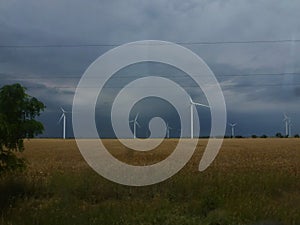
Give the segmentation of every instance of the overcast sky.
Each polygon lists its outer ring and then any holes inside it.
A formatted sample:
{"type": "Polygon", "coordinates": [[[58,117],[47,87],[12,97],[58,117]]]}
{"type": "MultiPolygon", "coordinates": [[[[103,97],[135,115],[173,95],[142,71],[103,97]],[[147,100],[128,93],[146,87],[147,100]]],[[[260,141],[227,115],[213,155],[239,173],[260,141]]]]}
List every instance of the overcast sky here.
{"type": "MultiPolygon", "coordinates": [[[[287,113],[293,120],[292,133],[300,133],[300,13],[300,1],[264,0],[240,0],[172,1],[168,0],[140,1],[55,0],[51,1],[41,0],[0,0],[0,85],[18,82],[28,87],[28,92],[43,101],[48,106],[40,119],[44,123],[46,130],[44,136],[61,136],[61,125],[57,125],[61,106],[70,112],[76,86],[87,67],[103,53],[121,44],[129,42],[148,39],[169,41],[179,43],[198,54],[209,66],[219,81],[225,97],[229,122],[237,122],[236,133],[240,135],[262,134],[273,135],[277,132],[284,132],[283,113],[287,113]],[[257,42],[255,41],[294,40],[279,42],[257,42]]],[[[149,99],[151,104],[156,106],[155,110],[147,104],[140,103],[134,112],[134,108],[131,117],[138,111],[142,111],[140,121],[144,127],[151,116],[156,116],[157,112],[161,112],[163,117],[174,127],[171,131],[172,136],[178,134],[178,117],[169,105],[154,99],[149,99]]],[[[106,136],[112,135],[106,125],[108,116],[104,101],[97,104],[98,112],[97,121],[106,136]]],[[[188,79],[182,79],[179,84],[186,87],[194,100],[204,102],[203,95],[193,87],[188,79]]],[[[107,101],[112,101],[111,95],[123,85],[123,80],[113,78],[111,87],[104,93],[107,101]]],[[[207,135],[209,130],[209,113],[199,109],[198,114],[204,125],[203,135],[207,135]]],[[[140,73],[149,73],[159,70],[159,65],[141,65],[133,68],[140,73]]],[[[68,115],[68,136],[72,136],[71,115],[68,115]]],[[[164,68],[164,72],[174,75],[174,71],[164,68]]],[[[146,134],[148,130],[141,128],[140,134],[146,134]]],[[[127,71],[128,75],[133,72],[132,68],[127,71]]]]}

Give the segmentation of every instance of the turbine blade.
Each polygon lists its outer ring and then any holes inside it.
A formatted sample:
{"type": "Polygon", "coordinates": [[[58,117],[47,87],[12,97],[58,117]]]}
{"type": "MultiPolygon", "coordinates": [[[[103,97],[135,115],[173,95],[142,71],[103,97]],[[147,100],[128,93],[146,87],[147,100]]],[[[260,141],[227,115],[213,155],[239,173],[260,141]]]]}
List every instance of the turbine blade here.
{"type": "Polygon", "coordinates": [[[210,108],[210,106],[204,104],[193,102],[192,104],[199,106],[201,106],[205,107],[210,108]]]}
{"type": "Polygon", "coordinates": [[[64,116],[64,115],[63,113],[58,121],[58,125],[60,123],[64,116]]]}
{"type": "Polygon", "coordinates": [[[134,120],[137,121],[138,117],[139,117],[139,113],[138,112],[134,120]]]}
{"type": "Polygon", "coordinates": [[[141,127],[139,123],[136,121],[135,120],[135,124],[139,127],[141,127]]]}

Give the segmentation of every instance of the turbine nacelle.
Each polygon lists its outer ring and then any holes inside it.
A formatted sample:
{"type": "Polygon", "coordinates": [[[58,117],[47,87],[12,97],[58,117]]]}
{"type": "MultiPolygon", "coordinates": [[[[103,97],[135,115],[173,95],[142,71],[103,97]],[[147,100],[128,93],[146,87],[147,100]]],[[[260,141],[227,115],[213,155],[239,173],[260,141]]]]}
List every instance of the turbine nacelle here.
{"type": "Polygon", "coordinates": [[[238,123],[228,123],[231,127],[235,127],[237,124],[238,123]]]}
{"type": "Polygon", "coordinates": [[[193,101],[191,97],[188,99],[190,100],[190,104],[193,105],[201,106],[205,107],[210,108],[210,106],[204,104],[198,103],[193,101]]]}

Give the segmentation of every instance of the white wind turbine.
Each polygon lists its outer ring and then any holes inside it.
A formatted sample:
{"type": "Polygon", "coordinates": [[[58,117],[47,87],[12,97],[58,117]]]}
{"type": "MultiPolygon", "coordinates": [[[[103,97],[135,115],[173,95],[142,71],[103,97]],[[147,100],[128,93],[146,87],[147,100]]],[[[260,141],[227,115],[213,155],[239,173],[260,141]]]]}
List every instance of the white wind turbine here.
{"type": "Polygon", "coordinates": [[[138,112],[134,120],[131,120],[130,123],[133,123],[134,128],[133,126],[134,129],[133,136],[134,134],[133,138],[136,139],[136,126],[140,127],[139,123],[137,121],[139,114],[138,112]]]}
{"type": "Polygon", "coordinates": [[[236,123],[229,123],[229,124],[231,127],[231,137],[234,138],[235,136],[235,126],[238,124],[236,123]]]}
{"type": "Polygon", "coordinates": [[[190,124],[191,128],[191,139],[195,138],[194,137],[194,129],[193,118],[194,120],[193,111],[193,106],[201,106],[205,107],[210,108],[209,106],[199,103],[194,102],[190,97],[190,116],[191,114],[190,118],[191,126],[190,124]]]}
{"type": "Polygon", "coordinates": [[[58,122],[58,123],[62,122],[60,121],[63,120],[63,139],[66,139],[66,114],[67,112],[61,107],[62,114],[58,122]]]}
{"type": "Polygon", "coordinates": [[[289,137],[292,137],[292,133],[291,129],[292,125],[291,119],[290,118],[289,125],[289,137]]]}
{"type": "Polygon", "coordinates": [[[167,124],[167,138],[170,138],[170,130],[172,130],[172,129],[167,122],[166,126],[167,124]]]}
{"type": "Polygon", "coordinates": [[[283,120],[285,123],[285,127],[286,137],[290,137],[291,135],[291,126],[292,124],[290,116],[289,118],[285,113],[284,116],[284,120],[283,120]]]}

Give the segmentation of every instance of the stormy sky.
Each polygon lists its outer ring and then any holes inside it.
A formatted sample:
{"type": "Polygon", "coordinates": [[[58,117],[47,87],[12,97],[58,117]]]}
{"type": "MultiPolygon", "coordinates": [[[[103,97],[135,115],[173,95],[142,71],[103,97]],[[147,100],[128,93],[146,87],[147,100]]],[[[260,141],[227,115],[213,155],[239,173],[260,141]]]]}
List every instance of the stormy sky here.
{"type": "MultiPolygon", "coordinates": [[[[168,0],[138,1],[55,0],[51,1],[41,0],[0,0],[0,86],[19,82],[28,88],[28,94],[35,96],[46,104],[47,108],[39,119],[45,124],[45,137],[60,137],[62,132],[61,124],[57,124],[60,114],[60,107],[71,112],[75,89],[82,75],[91,63],[107,51],[122,44],[142,40],[162,40],[178,43],[198,54],[208,65],[219,81],[226,101],[228,121],[238,123],[235,134],[247,136],[254,134],[260,135],[264,134],[273,135],[278,132],[284,133],[283,112],[292,118],[292,134],[300,133],[300,16],[300,1],[264,0],[240,0],[172,1],[168,0]]],[[[113,136],[108,124],[109,114],[107,105],[111,104],[115,95],[127,82],[141,74],[163,73],[169,77],[180,76],[179,72],[161,65],[145,63],[125,69],[119,73],[128,74],[127,78],[120,78],[117,73],[107,85],[102,97],[97,104],[96,117],[97,125],[105,137],[113,136]]],[[[177,136],[179,128],[178,116],[172,107],[160,99],[144,99],[133,108],[129,119],[133,119],[138,111],[141,115],[139,121],[141,125],[139,132],[141,136],[148,135],[147,124],[153,116],[162,116],[172,127],[171,136],[177,136]]],[[[206,103],[203,92],[183,75],[177,82],[186,88],[195,101],[206,103]]],[[[202,109],[197,109],[202,126],[201,135],[208,135],[210,114],[202,109]]],[[[72,137],[71,114],[67,114],[67,136],[72,137]]],[[[228,127],[227,135],[231,134],[228,127]]]]}

